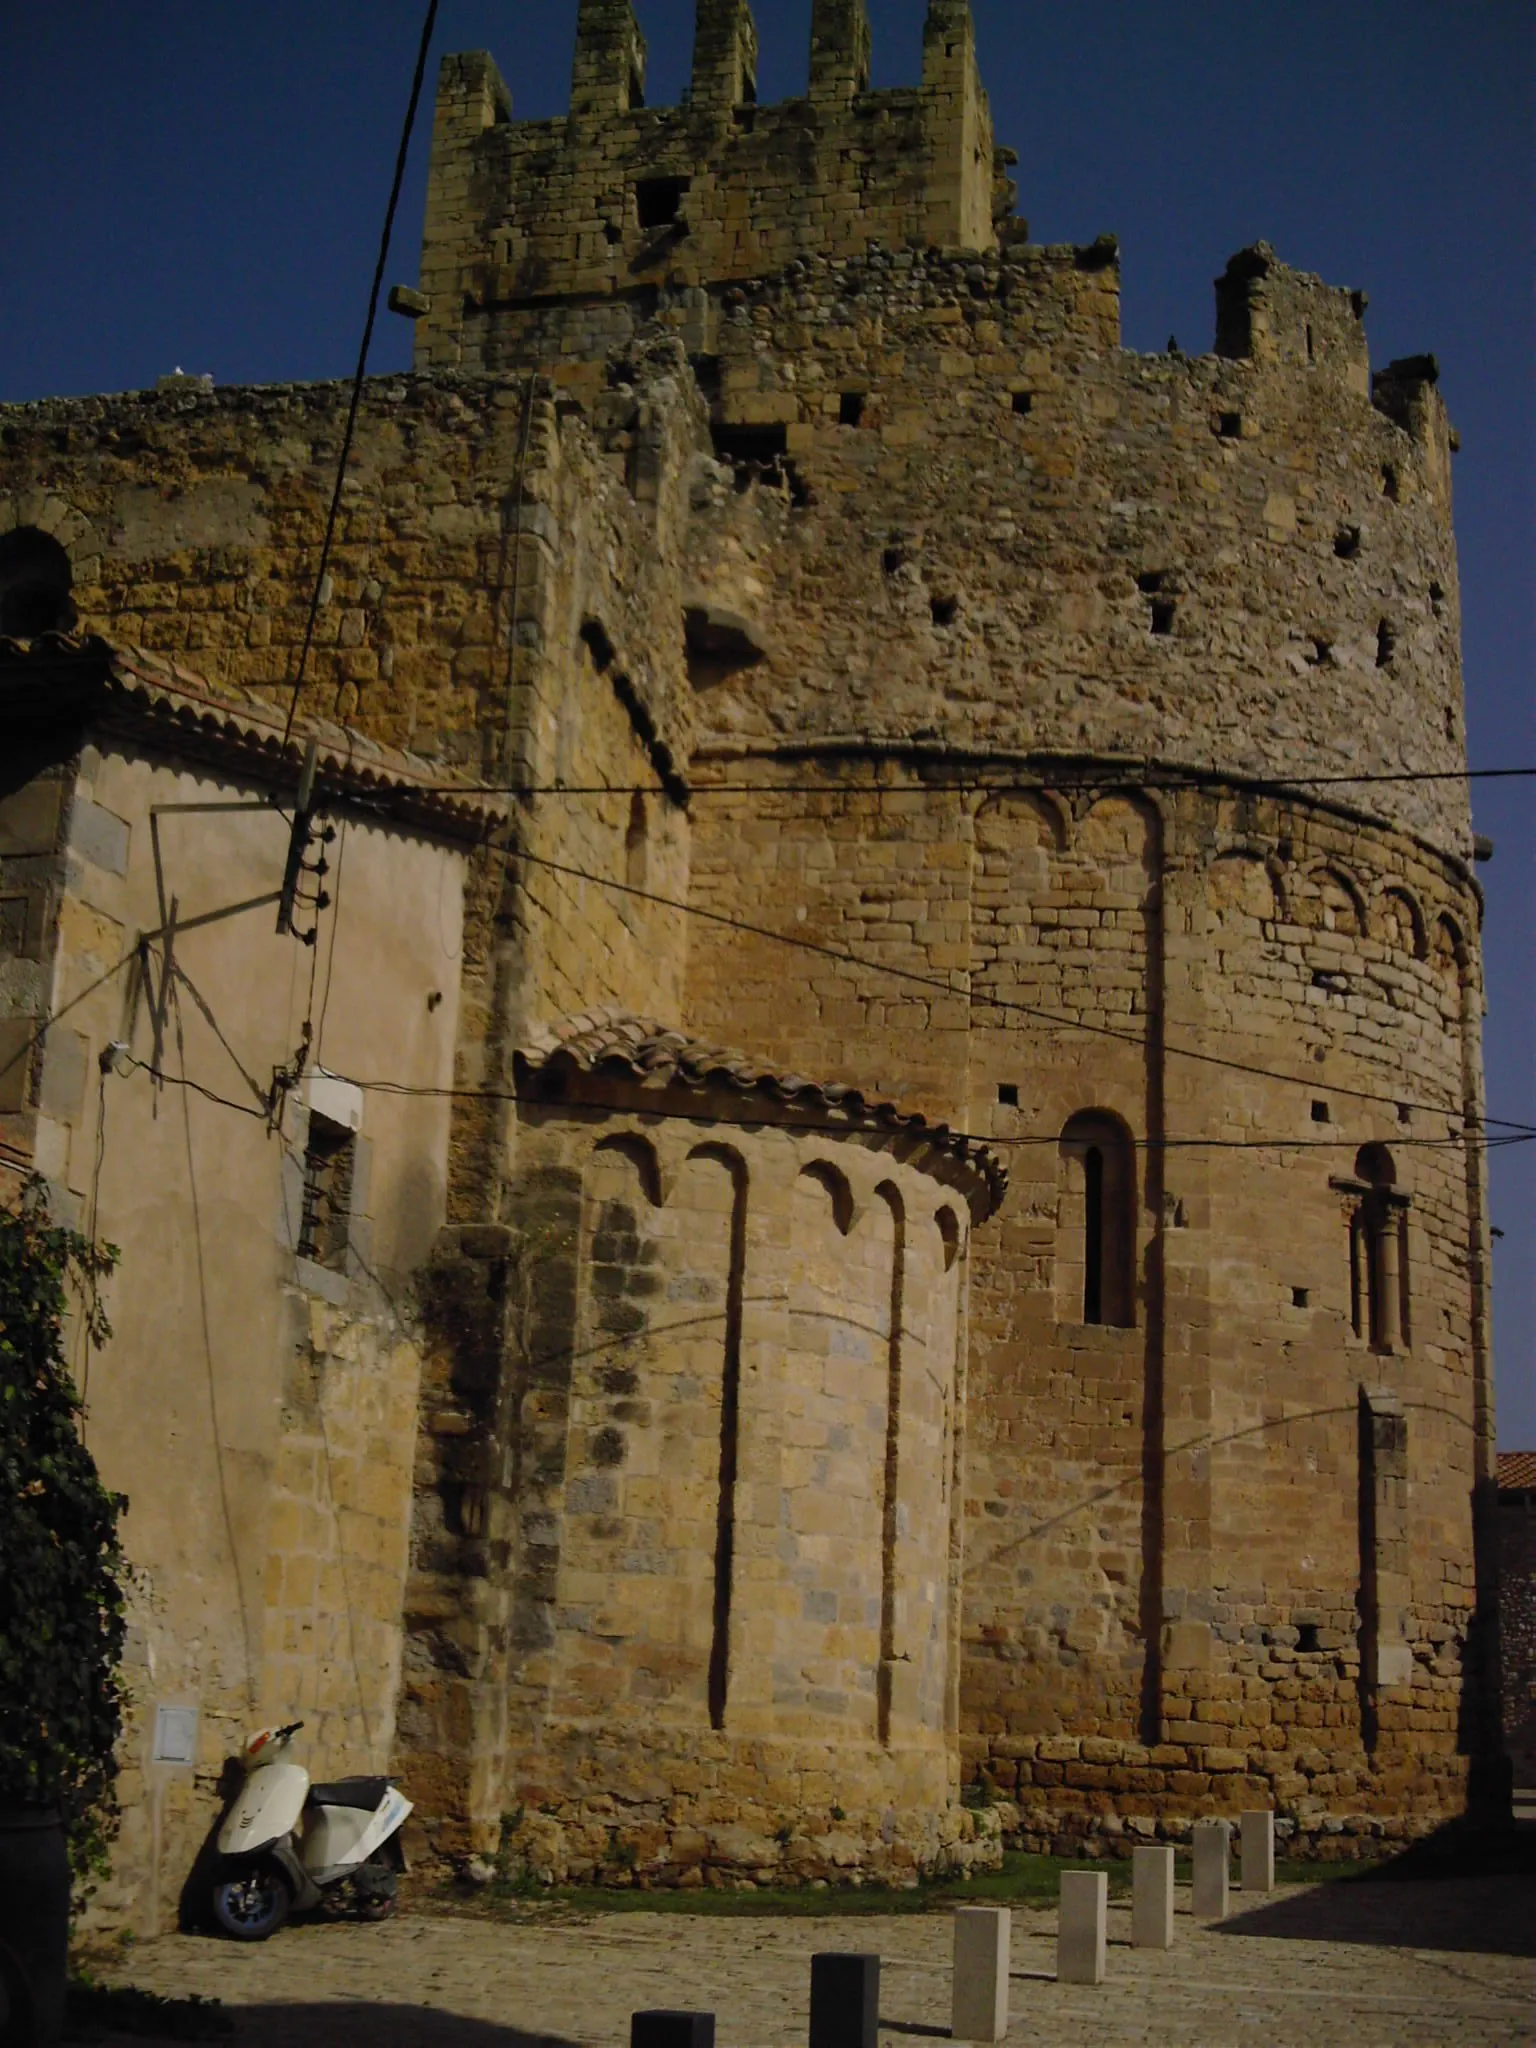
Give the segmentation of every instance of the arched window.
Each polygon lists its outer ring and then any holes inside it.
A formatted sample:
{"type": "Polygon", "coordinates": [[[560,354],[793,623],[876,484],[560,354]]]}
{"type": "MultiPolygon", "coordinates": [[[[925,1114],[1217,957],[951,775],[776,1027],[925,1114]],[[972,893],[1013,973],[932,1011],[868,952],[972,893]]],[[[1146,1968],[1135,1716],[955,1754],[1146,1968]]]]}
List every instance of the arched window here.
{"type": "Polygon", "coordinates": [[[71,598],[72,570],[66,550],[56,539],[34,527],[20,527],[0,537],[0,637],[28,640],[49,632],[69,632],[78,620],[71,598]]]}
{"type": "Polygon", "coordinates": [[[1075,1114],[1064,1129],[1060,1143],[1061,1174],[1058,1205],[1057,1268],[1058,1316],[1064,1322],[1131,1328],[1135,1322],[1135,1157],[1130,1132],[1119,1118],[1103,1111],[1075,1114]]]}
{"type": "Polygon", "coordinates": [[[1407,1241],[1407,1198],[1396,1189],[1395,1165],[1387,1146],[1370,1143],[1358,1153],[1352,1191],[1356,1198],[1350,1217],[1350,1272],[1351,1316],[1354,1332],[1379,1353],[1393,1353],[1410,1341],[1410,1313],[1407,1241]]]}

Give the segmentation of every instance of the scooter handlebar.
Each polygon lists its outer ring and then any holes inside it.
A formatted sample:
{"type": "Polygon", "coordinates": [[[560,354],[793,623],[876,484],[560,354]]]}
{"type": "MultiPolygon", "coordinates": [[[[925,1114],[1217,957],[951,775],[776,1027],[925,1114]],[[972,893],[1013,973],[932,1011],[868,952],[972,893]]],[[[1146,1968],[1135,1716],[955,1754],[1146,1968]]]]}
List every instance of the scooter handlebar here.
{"type": "Polygon", "coordinates": [[[305,1724],[303,1720],[299,1720],[278,1729],[276,1735],[278,1739],[287,1738],[300,1731],[305,1724]]]}

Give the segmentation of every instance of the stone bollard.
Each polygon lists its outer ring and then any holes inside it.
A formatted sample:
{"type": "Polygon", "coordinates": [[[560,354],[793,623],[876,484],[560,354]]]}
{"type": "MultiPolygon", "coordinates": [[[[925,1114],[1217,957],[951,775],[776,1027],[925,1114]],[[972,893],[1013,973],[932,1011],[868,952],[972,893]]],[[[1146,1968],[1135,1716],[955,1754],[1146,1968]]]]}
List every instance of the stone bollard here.
{"type": "Polygon", "coordinates": [[[1104,1872],[1069,1871],[1062,1874],[1059,1905],[1057,1981],[1080,1984],[1102,1984],[1106,1971],[1108,1877],[1104,1872]]]}
{"type": "Polygon", "coordinates": [[[956,2040],[983,2043],[1002,2042],[1007,2034],[1011,1917],[1009,1909],[961,1907],[954,1914],[954,1929],[951,2037],[956,2040]]]}
{"type": "Polygon", "coordinates": [[[878,2048],[880,1959],[877,1954],[824,1952],[812,1956],[809,2048],[878,2048]]]}
{"type": "Polygon", "coordinates": [[[1174,1942],[1175,1852],[1171,1846],[1146,1846],[1133,1849],[1132,1945],[1139,1948],[1170,1949],[1174,1942]]]}
{"type": "Polygon", "coordinates": [[[1273,1891],[1275,1884],[1275,1832],[1273,1811],[1246,1811],[1240,1815],[1240,1845],[1241,1881],[1244,1894],[1265,1894],[1273,1891]]]}
{"type": "Polygon", "coordinates": [[[1225,1919],[1229,1910],[1230,1823],[1225,1820],[1208,1820],[1196,1823],[1192,1831],[1193,1847],[1193,1875],[1192,1912],[1196,1918],[1211,1920],[1225,1919]]]}
{"type": "Polygon", "coordinates": [[[630,2042],[632,2048],[715,2048],[715,2015],[706,2013],[655,2010],[632,2013],[630,2042]]]}

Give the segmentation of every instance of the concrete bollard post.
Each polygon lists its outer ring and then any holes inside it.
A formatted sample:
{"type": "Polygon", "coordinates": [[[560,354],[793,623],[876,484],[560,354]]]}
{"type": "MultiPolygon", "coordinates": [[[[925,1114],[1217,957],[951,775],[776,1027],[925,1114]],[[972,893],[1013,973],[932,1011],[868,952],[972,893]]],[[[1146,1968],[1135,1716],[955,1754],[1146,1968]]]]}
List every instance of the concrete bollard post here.
{"type": "Polygon", "coordinates": [[[1223,1920],[1229,1912],[1230,1855],[1231,1824],[1225,1820],[1209,1820],[1196,1823],[1192,1831],[1193,1845],[1193,1881],[1192,1912],[1197,1919],[1223,1920]]]}
{"type": "Polygon", "coordinates": [[[1274,1890],[1275,1882],[1275,1817],[1271,1810],[1243,1812],[1240,1818],[1240,1843],[1241,1881],[1244,1894],[1266,1894],[1274,1890]]]}
{"type": "Polygon", "coordinates": [[[1133,1849],[1132,1945],[1139,1948],[1170,1949],[1174,1942],[1175,1852],[1171,1846],[1146,1846],[1133,1849]]]}
{"type": "Polygon", "coordinates": [[[630,2042],[632,2048],[715,2048],[715,2018],[714,2014],[661,2010],[632,2013],[630,2042]]]}
{"type": "Polygon", "coordinates": [[[1062,1874],[1059,1905],[1057,1978],[1062,1983],[1101,1984],[1106,1972],[1108,1878],[1105,1872],[1067,1871],[1062,1874]]]}
{"type": "Polygon", "coordinates": [[[963,1906],[955,1911],[954,1924],[951,2038],[960,2041],[986,2043],[1002,2042],[1007,2035],[1011,1923],[1010,1910],[963,1906]]]}
{"type": "Polygon", "coordinates": [[[878,2048],[880,1959],[877,1954],[824,1952],[812,1956],[809,2048],[878,2048]]]}

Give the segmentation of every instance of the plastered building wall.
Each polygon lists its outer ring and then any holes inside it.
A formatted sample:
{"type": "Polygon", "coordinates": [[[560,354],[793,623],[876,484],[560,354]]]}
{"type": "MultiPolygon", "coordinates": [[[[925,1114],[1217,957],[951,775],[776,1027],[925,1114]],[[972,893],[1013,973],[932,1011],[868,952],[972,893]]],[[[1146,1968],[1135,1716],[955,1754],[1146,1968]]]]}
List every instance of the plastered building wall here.
{"type": "MultiPolygon", "coordinates": [[[[123,1254],[105,1293],[114,1336],[99,1354],[75,1347],[87,1439],[106,1484],[129,1498],[122,1534],[131,1577],[120,1841],[95,1910],[144,1935],[175,1925],[183,1890],[220,1808],[224,1767],[257,1726],[304,1718],[300,1754],[317,1776],[389,1767],[399,1678],[420,1353],[405,1294],[442,1221],[447,1173],[447,1103],[430,1095],[369,1094],[362,1110],[345,1273],[296,1255],[308,1106],[302,1088],[270,1129],[259,1094],[293,1057],[306,1000],[308,956],[273,931],[270,906],[182,932],[164,980],[166,908],[189,924],[280,880],[286,837],[277,814],[215,818],[179,807],[263,797],[237,775],[185,765],[106,734],[0,798],[10,880],[28,879],[52,944],[23,1025],[62,1011],[6,1125],[8,1151],[48,1177],[55,1206],[123,1254]],[[161,1760],[162,1708],[196,1712],[194,1757],[161,1760]]],[[[466,857],[457,850],[352,819],[346,852],[349,919],[329,963],[323,1057],[338,1070],[430,1091],[452,1082],[466,857]]],[[[9,990],[27,962],[4,960],[9,990]]]]}

